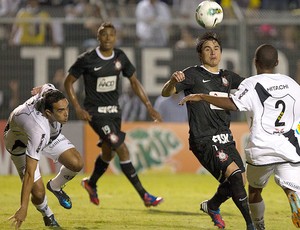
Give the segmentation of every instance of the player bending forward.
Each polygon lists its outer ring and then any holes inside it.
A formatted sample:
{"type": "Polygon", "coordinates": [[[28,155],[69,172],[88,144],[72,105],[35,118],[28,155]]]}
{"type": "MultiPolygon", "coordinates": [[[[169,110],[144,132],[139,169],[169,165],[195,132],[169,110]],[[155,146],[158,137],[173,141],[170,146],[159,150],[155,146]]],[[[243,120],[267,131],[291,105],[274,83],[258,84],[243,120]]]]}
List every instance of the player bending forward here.
{"type": "Polygon", "coordinates": [[[47,199],[44,186],[39,168],[39,161],[42,154],[56,162],[60,162],[62,165],[59,172],[56,177],[47,183],[47,187],[58,199],[61,205],[66,209],[70,209],[72,205],[70,198],[61,188],[79,172],[83,167],[83,162],[79,153],[66,137],[61,134],[62,125],[68,121],[69,109],[69,103],[65,96],[51,84],[47,84],[32,89],[32,97],[27,100],[24,104],[18,106],[10,115],[4,133],[4,139],[6,148],[9,153],[22,181],[21,200],[20,208],[9,219],[13,221],[15,229],[19,229],[21,225],[26,219],[30,195],[31,193],[31,200],[37,209],[43,216],[45,226],[60,227],[55,219],[53,213],[47,203],[47,199]]]}

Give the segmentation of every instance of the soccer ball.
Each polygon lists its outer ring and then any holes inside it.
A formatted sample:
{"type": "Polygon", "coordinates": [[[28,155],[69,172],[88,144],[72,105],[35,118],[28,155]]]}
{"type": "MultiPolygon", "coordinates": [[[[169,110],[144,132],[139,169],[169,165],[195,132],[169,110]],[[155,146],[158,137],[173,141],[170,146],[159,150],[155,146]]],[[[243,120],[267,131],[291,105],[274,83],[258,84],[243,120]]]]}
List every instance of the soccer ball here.
{"type": "Polygon", "coordinates": [[[221,6],[218,3],[211,0],[207,0],[202,2],[201,2],[196,9],[195,16],[197,23],[204,28],[209,29],[213,28],[217,25],[222,22],[223,18],[223,10],[221,6]]]}

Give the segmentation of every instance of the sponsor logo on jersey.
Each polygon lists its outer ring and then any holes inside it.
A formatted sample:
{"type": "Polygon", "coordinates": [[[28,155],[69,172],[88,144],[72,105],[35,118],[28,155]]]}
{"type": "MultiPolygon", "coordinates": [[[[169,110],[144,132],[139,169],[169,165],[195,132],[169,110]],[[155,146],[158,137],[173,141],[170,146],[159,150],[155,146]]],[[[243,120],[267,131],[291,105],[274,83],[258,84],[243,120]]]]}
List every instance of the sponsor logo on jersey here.
{"type": "Polygon", "coordinates": [[[62,138],[57,138],[53,140],[49,140],[51,141],[48,143],[50,148],[53,148],[61,142],[68,139],[65,138],[67,137],[62,136],[62,138]]]}
{"type": "Polygon", "coordinates": [[[212,80],[207,80],[203,79],[202,82],[205,83],[210,82],[212,80]]]}
{"type": "Polygon", "coordinates": [[[270,91],[282,90],[290,88],[289,87],[287,84],[285,85],[280,85],[272,86],[268,88],[267,89],[268,93],[270,91]]]}
{"type": "Polygon", "coordinates": [[[217,152],[217,157],[221,160],[219,161],[224,162],[228,159],[228,155],[226,153],[225,154],[223,150],[221,150],[217,152]]]}
{"type": "Polygon", "coordinates": [[[241,100],[241,99],[248,91],[248,89],[246,89],[239,95],[238,99],[241,100]]]}
{"type": "Polygon", "coordinates": [[[117,81],[117,77],[115,76],[110,76],[106,77],[99,77],[97,80],[97,86],[96,88],[97,92],[105,92],[114,91],[116,89],[117,81]]]}
{"type": "Polygon", "coordinates": [[[226,77],[224,76],[222,76],[222,81],[223,85],[227,87],[229,84],[229,83],[226,77]]]}
{"type": "Polygon", "coordinates": [[[115,63],[115,69],[117,70],[121,70],[122,66],[121,62],[118,60],[116,60],[115,63]]]}
{"type": "Polygon", "coordinates": [[[274,129],[273,134],[283,134],[284,132],[284,128],[275,128],[275,131],[274,129]]]}
{"type": "Polygon", "coordinates": [[[215,141],[213,142],[218,143],[223,144],[228,143],[230,142],[229,135],[228,133],[224,134],[221,134],[215,135],[212,137],[212,141],[215,141]]]}
{"type": "Polygon", "coordinates": [[[98,70],[102,69],[102,66],[98,67],[94,67],[94,71],[100,71],[98,70]]]}
{"type": "Polygon", "coordinates": [[[98,112],[101,113],[118,113],[118,107],[114,105],[115,106],[99,106],[98,108],[98,112]]]}
{"type": "Polygon", "coordinates": [[[45,136],[47,135],[43,134],[42,134],[40,142],[36,151],[37,153],[41,150],[44,140],[45,142],[45,136]]]}

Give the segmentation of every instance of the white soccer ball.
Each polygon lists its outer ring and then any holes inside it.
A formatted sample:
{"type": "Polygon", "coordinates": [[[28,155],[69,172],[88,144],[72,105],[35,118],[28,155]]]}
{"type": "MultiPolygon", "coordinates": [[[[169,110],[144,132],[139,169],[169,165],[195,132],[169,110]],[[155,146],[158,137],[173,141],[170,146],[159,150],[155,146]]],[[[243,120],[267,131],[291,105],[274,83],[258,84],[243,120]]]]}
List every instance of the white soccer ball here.
{"type": "Polygon", "coordinates": [[[204,28],[209,29],[213,28],[217,25],[222,22],[223,18],[223,10],[221,6],[216,2],[211,0],[207,0],[202,2],[201,2],[196,9],[195,16],[197,23],[204,28]]]}

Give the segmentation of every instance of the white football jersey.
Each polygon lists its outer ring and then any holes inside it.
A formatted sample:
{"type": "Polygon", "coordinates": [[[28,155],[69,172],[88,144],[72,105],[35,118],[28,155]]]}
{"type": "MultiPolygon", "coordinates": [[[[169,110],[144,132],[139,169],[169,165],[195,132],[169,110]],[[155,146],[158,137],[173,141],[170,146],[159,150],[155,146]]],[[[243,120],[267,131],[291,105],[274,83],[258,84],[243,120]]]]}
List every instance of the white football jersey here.
{"type": "Polygon", "coordinates": [[[241,83],[238,90],[231,96],[235,104],[240,111],[247,111],[247,118],[250,128],[250,136],[248,145],[245,150],[247,162],[254,165],[264,165],[283,162],[300,162],[300,150],[298,141],[300,128],[300,86],[291,78],[285,75],[279,74],[260,74],[246,79],[241,83]]]}
{"type": "Polygon", "coordinates": [[[35,108],[37,101],[42,97],[43,93],[51,89],[56,89],[52,84],[44,84],[40,93],[30,98],[23,104],[17,107],[11,114],[8,121],[9,129],[5,134],[5,141],[6,147],[9,152],[14,155],[19,155],[24,153],[25,146],[26,148],[25,153],[32,158],[39,160],[41,152],[49,143],[53,139],[59,135],[62,125],[58,122],[54,122],[51,126],[47,118],[42,115],[42,113],[35,108]]]}

